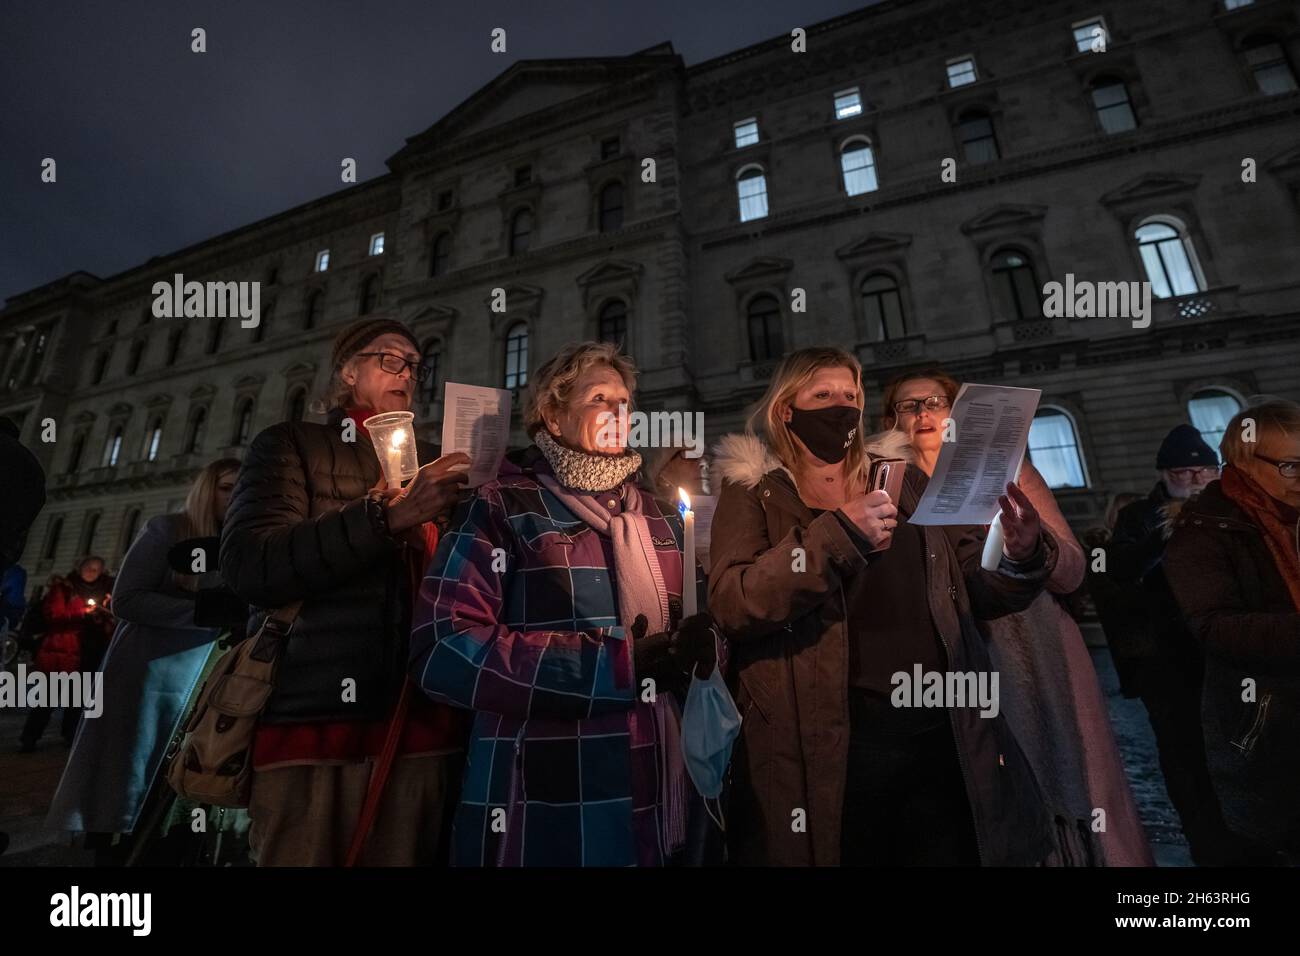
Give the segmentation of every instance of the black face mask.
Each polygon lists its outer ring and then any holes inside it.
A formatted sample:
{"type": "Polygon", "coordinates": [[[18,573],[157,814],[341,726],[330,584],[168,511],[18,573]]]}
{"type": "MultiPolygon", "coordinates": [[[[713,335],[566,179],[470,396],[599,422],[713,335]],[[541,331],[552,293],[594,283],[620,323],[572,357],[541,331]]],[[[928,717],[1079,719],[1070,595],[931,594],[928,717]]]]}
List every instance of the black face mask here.
{"type": "Polygon", "coordinates": [[[791,406],[790,429],[816,457],[830,464],[838,463],[844,459],[861,423],[861,411],[853,406],[837,405],[811,410],[806,410],[791,406]]]}

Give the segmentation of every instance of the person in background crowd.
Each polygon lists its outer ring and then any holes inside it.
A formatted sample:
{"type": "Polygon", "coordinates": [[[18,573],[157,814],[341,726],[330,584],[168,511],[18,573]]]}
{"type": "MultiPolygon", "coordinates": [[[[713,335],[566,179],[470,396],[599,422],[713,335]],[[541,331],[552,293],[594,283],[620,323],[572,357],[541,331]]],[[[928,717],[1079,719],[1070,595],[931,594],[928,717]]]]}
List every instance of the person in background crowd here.
{"type": "MultiPolygon", "coordinates": [[[[1045,589],[1025,610],[983,622],[993,663],[1001,676],[1002,709],[1013,732],[1029,760],[1055,820],[1056,846],[1047,863],[1056,866],[1150,866],[1154,864],[1109,721],[1108,709],[1079,627],[1058,599],[1083,585],[1085,557],[1044,478],[1028,459],[1021,466],[1018,482],[1058,544],[1058,558],[1045,589]]],[[[882,424],[907,434],[920,469],[931,476],[942,447],[943,427],[959,389],[959,383],[941,370],[932,369],[899,375],[884,388],[882,424]]]]}
{"type": "Polygon", "coordinates": [[[1300,864],[1300,633],[1300,404],[1267,398],[1250,404],[1230,420],[1219,445],[1225,461],[1224,474],[1181,508],[1164,557],[1165,573],[1193,634],[1206,653],[1202,714],[1209,771],[1227,825],[1252,848],[1253,862],[1300,864]]]}
{"type": "Polygon", "coordinates": [[[704,456],[692,458],[686,456],[687,448],[670,448],[653,449],[644,454],[645,461],[643,466],[644,486],[663,501],[674,503],[679,501],[678,488],[684,489],[691,497],[707,494],[707,464],[704,456]]]}
{"type": "Polygon", "coordinates": [[[259,433],[247,453],[223,528],[220,568],[231,589],[257,609],[247,631],[251,636],[267,612],[300,601],[300,613],[279,657],[275,689],[262,715],[254,740],[250,844],[259,865],[341,865],[346,861],[370,787],[381,802],[359,862],[363,865],[430,865],[442,860],[444,809],[453,801],[464,739],[464,723],[454,711],[412,694],[408,712],[404,706],[413,585],[436,545],[438,528],[455,504],[470,460],[462,453],[435,459],[436,449],[420,445],[421,469],[400,493],[386,491],[379,461],[363,422],[375,413],[409,410],[417,381],[425,376],[415,335],[396,319],[376,315],[352,322],[334,339],[326,424],[284,422],[259,433]],[[390,730],[400,735],[389,780],[372,779],[372,771],[390,730]],[[355,441],[345,440],[344,418],[356,423],[355,441]]]}
{"type": "MultiPolygon", "coordinates": [[[[108,607],[114,579],[105,573],[104,560],[96,555],[81,558],[67,577],[52,577],[43,600],[45,632],[33,659],[32,668],[50,674],[96,671],[113,627],[113,616],[108,607]]],[[[33,753],[50,720],[55,707],[32,707],[22,730],[20,752],[33,753]]],[[[80,707],[64,707],[61,728],[65,743],[71,747],[81,715],[80,707]]]]}
{"type": "Polygon", "coordinates": [[[1123,491],[1110,497],[1103,519],[1104,525],[1086,530],[1081,539],[1086,549],[1087,594],[1090,598],[1103,631],[1123,696],[1132,699],[1139,696],[1135,680],[1132,651],[1147,640],[1145,626],[1133,627],[1145,617],[1145,599],[1137,588],[1122,586],[1094,559],[1099,550],[1103,556],[1109,549],[1118,513],[1126,506],[1141,499],[1142,495],[1123,491]]]}
{"type": "Polygon", "coordinates": [[[910,466],[897,504],[882,490],[866,493],[872,458],[905,456],[909,449],[901,431],[867,444],[862,435],[862,371],[856,357],[839,349],[815,348],[786,355],[744,434],[725,437],[714,452],[715,474],[722,482],[712,530],[713,554],[709,607],[733,649],[736,700],[744,718],[735,755],[727,831],[735,863],[778,865],[1033,865],[1051,851],[1051,826],[1030,768],[1001,716],[981,717],[981,706],[895,707],[898,673],[963,671],[987,679],[991,665],[975,620],[1025,609],[1045,585],[1055,567],[1057,547],[1023,490],[1010,484],[1000,500],[1007,538],[1000,566],[993,573],[980,568],[982,541],[974,529],[908,524],[928,478],[910,466]]]}
{"type": "Polygon", "coordinates": [[[14,564],[0,571],[0,636],[10,630],[17,630],[23,620],[27,605],[25,595],[26,591],[27,575],[24,568],[18,564],[14,564]]]}
{"type": "MultiPolygon", "coordinates": [[[[118,623],[103,666],[105,695],[101,717],[83,723],[46,819],[48,829],[87,832],[87,846],[98,846],[97,865],[121,864],[137,844],[150,840],[155,833],[136,829],[141,820],[152,820],[157,803],[171,804],[176,797],[157,775],[164,757],[208,665],[220,630],[195,624],[197,576],[171,572],[167,553],[181,541],[218,536],[238,471],[239,460],[227,458],[208,464],[191,486],[183,512],[151,518],[128,551],[113,589],[112,604],[118,623]]],[[[196,857],[203,834],[194,834],[187,818],[174,834],[166,835],[138,860],[160,864],[181,863],[196,857]]]]}
{"type": "Polygon", "coordinates": [[[1126,603],[1136,617],[1121,631],[1121,656],[1128,660],[1129,683],[1142,699],[1155,735],[1160,765],[1169,797],[1179,815],[1194,863],[1201,865],[1227,865],[1241,861],[1241,847],[1226,826],[1209,777],[1200,717],[1201,686],[1203,678],[1202,654],[1193,639],[1167,581],[1163,562],[1165,547],[1175,515],[1189,497],[1203,489],[1218,476],[1219,459],[1193,426],[1181,423],[1170,431],[1160,445],[1155,464],[1161,476],[1149,494],[1120,510],[1106,555],[1106,573],[1118,587],[1129,589],[1130,599],[1126,603]]]}
{"type": "Polygon", "coordinates": [[[453,862],[460,865],[535,866],[650,866],[668,864],[686,843],[688,788],[676,696],[693,670],[702,677],[713,671],[716,643],[707,613],[681,619],[683,586],[697,587],[696,568],[683,575],[680,516],[637,488],[633,479],[642,457],[625,447],[626,435],[608,432],[605,418],[632,401],[636,368],[611,344],[589,342],[568,346],[540,367],[532,382],[523,423],[534,442],[525,456],[481,487],[437,552],[421,588],[412,637],[411,673],[429,696],[475,711],[464,789],[453,827],[453,862]],[[652,703],[643,697],[647,677],[656,681],[652,703]]]}
{"type": "MultiPolygon", "coordinates": [[[[45,474],[35,456],[19,442],[19,430],[15,422],[6,416],[0,416],[0,488],[5,489],[4,507],[0,507],[0,575],[17,564],[24,549],[28,531],[45,504],[45,474]]],[[[8,835],[0,831],[0,854],[4,853],[9,843],[8,835]]]]}

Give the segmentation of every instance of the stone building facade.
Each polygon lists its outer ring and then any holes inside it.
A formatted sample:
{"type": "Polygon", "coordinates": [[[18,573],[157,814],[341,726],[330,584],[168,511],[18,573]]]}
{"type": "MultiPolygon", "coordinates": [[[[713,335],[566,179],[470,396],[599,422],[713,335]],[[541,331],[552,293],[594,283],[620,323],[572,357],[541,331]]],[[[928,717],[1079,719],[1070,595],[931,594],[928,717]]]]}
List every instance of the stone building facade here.
{"type": "Polygon", "coordinates": [[[1041,388],[1044,423],[1037,460],[1057,462],[1062,506],[1080,527],[1096,522],[1110,493],[1148,488],[1160,437],[1188,417],[1204,430],[1253,393],[1300,397],[1300,16],[1293,1],[1167,0],[1125,4],[1079,0],[889,0],[691,67],[666,43],[626,57],[519,62],[395,153],[385,175],[102,280],[81,272],[9,299],[0,315],[0,413],[15,417],[49,472],[50,498],[23,559],[35,583],[91,549],[117,564],[143,518],[178,507],[197,468],[218,455],[239,456],[253,434],[286,416],[306,414],[326,382],[329,341],[340,326],[365,311],[391,312],[417,331],[437,378],[416,408],[421,426],[438,435],[443,381],[521,387],[528,371],[568,341],[602,336],[622,341],[641,369],[640,405],[703,412],[709,441],[740,426],[783,350],[828,343],[855,350],[866,366],[868,411],[877,414],[881,384],[900,369],[937,361],[960,379],[1041,388]],[[232,320],[153,318],[151,287],[180,273],[188,280],[260,281],[263,323],[253,331],[232,320]],[[1159,293],[1148,328],[1119,317],[1043,316],[1041,287],[1070,275],[1082,282],[1153,282],[1159,293]],[[40,441],[45,420],[57,423],[57,441],[40,441]]]}

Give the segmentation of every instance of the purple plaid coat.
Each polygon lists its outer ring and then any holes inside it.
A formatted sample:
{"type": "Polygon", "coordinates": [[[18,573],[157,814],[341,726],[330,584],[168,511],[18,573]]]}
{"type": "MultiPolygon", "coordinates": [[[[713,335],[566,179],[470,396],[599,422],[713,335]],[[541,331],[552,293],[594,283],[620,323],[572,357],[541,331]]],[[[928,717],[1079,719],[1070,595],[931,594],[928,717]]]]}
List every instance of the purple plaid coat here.
{"type": "MultiPolygon", "coordinates": [[[[598,866],[661,865],[665,862],[661,792],[662,755],[651,707],[640,700],[629,640],[619,619],[611,542],[572,513],[534,478],[550,468],[539,455],[534,463],[481,486],[441,541],[422,584],[415,611],[411,644],[413,678],[431,698],[476,711],[461,798],[453,824],[452,860],[455,865],[598,866]]],[[[681,518],[643,492],[643,507],[676,617],[679,612],[682,586],[681,518]]],[[[622,487],[590,496],[613,515],[622,509],[622,487]]]]}

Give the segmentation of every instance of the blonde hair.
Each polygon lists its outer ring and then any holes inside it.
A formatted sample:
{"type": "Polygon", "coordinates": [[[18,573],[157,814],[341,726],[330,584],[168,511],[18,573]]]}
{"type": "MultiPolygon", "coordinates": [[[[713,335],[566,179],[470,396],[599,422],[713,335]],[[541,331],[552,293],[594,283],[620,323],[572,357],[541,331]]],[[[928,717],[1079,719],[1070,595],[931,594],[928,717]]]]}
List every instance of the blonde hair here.
{"type": "Polygon", "coordinates": [[[206,465],[188,491],[183,511],[188,527],[186,536],[199,537],[211,537],[218,535],[218,525],[214,510],[216,490],[222,476],[231,471],[238,472],[242,463],[236,458],[221,458],[206,465]]]}
{"type": "Polygon", "coordinates": [[[1257,396],[1248,400],[1247,405],[1230,420],[1222,436],[1219,448],[1222,461],[1240,467],[1255,457],[1258,441],[1247,441],[1243,440],[1244,422],[1249,419],[1255,423],[1255,440],[1266,430],[1288,436],[1300,430],[1300,404],[1279,398],[1257,396]]]}
{"type": "Polygon", "coordinates": [[[531,379],[523,414],[524,431],[531,437],[537,430],[545,428],[545,417],[569,402],[578,379],[590,368],[599,364],[607,365],[619,373],[630,396],[635,392],[637,370],[631,359],[620,353],[617,346],[611,343],[588,341],[567,346],[541,366],[531,379]]]}
{"type": "MultiPolygon", "coordinates": [[[[800,455],[793,436],[783,418],[784,406],[793,403],[795,396],[823,368],[844,368],[853,373],[859,411],[863,408],[862,371],[859,361],[850,353],[839,348],[819,347],[795,351],[784,358],[773,375],[766,393],[751,413],[747,422],[748,430],[764,437],[779,460],[792,472],[797,471],[800,455]]],[[[860,424],[850,444],[844,461],[845,473],[851,478],[864,475],[867,458],[863,429],[860,424]]]]}

